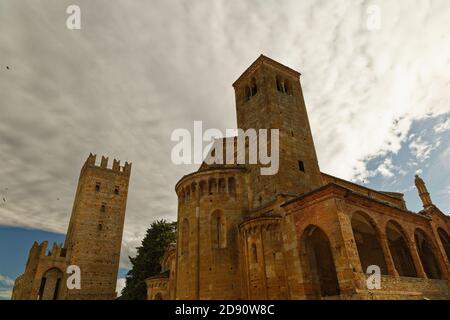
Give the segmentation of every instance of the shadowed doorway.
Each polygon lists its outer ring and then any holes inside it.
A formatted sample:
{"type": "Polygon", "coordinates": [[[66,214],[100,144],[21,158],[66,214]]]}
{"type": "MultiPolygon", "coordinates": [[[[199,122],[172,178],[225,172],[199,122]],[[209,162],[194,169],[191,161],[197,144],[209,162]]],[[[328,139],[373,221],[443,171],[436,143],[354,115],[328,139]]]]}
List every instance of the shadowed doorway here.
{"type": "Polygon", "coordinates": [[[315,295],[318,295],[322,297],[339,295],[340,293],[339,285],[337,277],[335,265],[329,241],[324,232],[318,227],[311,225],[305,231],[303,236],[304,240],[307,262],[307,278],[311,281],[313,290],[315,291],[315,295]]]}

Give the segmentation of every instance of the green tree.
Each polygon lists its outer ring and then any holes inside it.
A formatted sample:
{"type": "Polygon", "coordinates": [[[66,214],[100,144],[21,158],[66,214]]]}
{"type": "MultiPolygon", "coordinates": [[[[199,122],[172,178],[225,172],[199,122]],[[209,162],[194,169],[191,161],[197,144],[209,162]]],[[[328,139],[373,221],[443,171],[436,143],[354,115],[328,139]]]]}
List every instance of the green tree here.
{"type": "Polygon", "coordinates": [[[153,221],[145,236],[142,241],[141,246],[137,248],[137,253],[136,257],[129,257],[132,267],[132,268],[127,274],[125,287],[123,288],[121,297],[118,299],[129,300],[142,300],[146,299],[146,285],[144,281],[148,277],[156,275],[161,272],[160,260],[169,244],[175,242],[176,238],[176,222],[168,222],[164,220],[153,221]]]}

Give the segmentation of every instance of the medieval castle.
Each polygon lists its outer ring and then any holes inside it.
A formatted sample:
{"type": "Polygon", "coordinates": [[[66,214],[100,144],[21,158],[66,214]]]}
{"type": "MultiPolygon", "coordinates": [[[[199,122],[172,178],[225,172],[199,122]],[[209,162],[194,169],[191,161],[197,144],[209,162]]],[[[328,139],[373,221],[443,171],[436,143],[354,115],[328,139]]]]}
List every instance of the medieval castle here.
{"type": "Polygon", "coordinates": [[[108,300],[117,298],[116,286],[129,181],[131,170],[131,164],[127,163],[120,167],[120,162],[114,159],[112,168],[108,168],[108,158],[102,157],[100,165],[96,165],[96,156],[90,154],[81,170],[70,221],[65,241],[64,246],[54,244],[51,250],[47,250],[47,241],[40,244],[35,242],[30,251],[24,273],[16,279],[13,290],[12,299],[31,300],[66,300],[70,299],[91,300],[108,300]],[[80,276],[81,284],[79,289],[69,290],[66,284],[70,274],[66,272],[69,266],[77,266],[81,272],[80,276]]]}
{"type": "MultiPolygon", "coordinates": [[[[260,56],[234,83],[238,129],[279,129],[279,169],[276,175],[260,175],[261,165],[202,164],[199,170],[181,178],[175,187],[178,198],[177,243],[169,246],[161,261],[162,273],[146,279],[148,299],[440,299],[450,299],[450,219],[433,204],[423,181],[417,175],[415,181],[424,209],[417,213],[408,211],[402,193],[373,190],[321,172],[319,167],[300,82],[300,73],[264,56],[260,56]],[[381,272],[381,286],[375,289],[367,286],[367,267],[376,265],[381,272]]],[[[45,254],[47,243],[33,245],[24,274],[17,279],[13,294],[13,299],[114,299],[125,208],[131,165],[121,167],[115,160],[112,169],[107,169],[107,159],[102,159],[100,167],[95,165],[95,156],[90,155],[82,170],[66,241],[63,247],[55,246],[49,254],[45,254]],[[70,264],[80,265],[83,279],[90,281],[80,290],[67,290],[60,283],[66,279],[65,268],[70,264]]]]}

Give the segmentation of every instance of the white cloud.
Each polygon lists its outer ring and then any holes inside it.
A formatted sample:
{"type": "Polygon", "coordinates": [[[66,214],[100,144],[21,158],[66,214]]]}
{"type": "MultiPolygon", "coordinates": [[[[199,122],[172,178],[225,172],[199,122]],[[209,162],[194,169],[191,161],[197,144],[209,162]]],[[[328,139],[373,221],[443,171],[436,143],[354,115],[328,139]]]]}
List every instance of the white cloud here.
{"type": "Polygon", "coordinates": [[[0,274],[0,286],[5,287],[5,286],[8,287],[12,287],[14,284],[14,280],[6,276],[0,274]]]}
{"type": "Polygon", "coordinates": [[[121,292],[123,288],[124,288],[126,283],[126,279],[124,278],[119,278],[118,277],[117,282],[116,288],[117,296],[121,296],[121,292]]]}
{"type": "Polygon", "coordinates": [[[10,300],[11,298],[12,293],[12,289],[6,289],[0,288],[0,300],[10,300]]]}
{"type": "Polygon", "coordinates": [[[415,155],[417,159],[421,162],[430,158],[431,154],[431,152],[440,146],[441,142],[439,138],[437,138],[435,142],[428,142],[423,140],[422,136],[420,136],[415,139],[409,144],[409,147],[413,155],[415,155]]]}
{"type": "Polygon", "coordinates": [[[392,159],[388,158],[386,158],[383,163],[382,163],[378,166],[377,170],[382,176],[387,177],[389,178],[394,176],[394,173],[392,172],[395,168],[393,164],[392,163],[392,159]]]}
{"type": "Polygon", "coordinates": [[[0,273],[0,300],[8,300],[11,298],[13,286],[14,286],[14,280],[4,275],[1,275],[0,273]]]}
{"type": "Polygon", "coordinates": [[[436,124],[434,127],[434,129],[435,133],[440,134],[446,132],[448,130],[450,130],[450,118],[445,121],[441,123],[436,124]]]}

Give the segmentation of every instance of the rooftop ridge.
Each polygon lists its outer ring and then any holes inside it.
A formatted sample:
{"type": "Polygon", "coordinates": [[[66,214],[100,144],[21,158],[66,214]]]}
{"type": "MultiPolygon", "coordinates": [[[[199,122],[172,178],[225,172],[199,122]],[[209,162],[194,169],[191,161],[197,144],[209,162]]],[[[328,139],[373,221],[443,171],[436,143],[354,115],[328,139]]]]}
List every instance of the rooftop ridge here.
{"type": "Polygon", "coordinates": [[[245,77],[249,74],[253,72],[255,70],[261,65],[265,63],[266,63],[281,70],[291,74],[294,76],[298,77],[302,74],[301,73],[268,57],[262,54],[244,71],[232,85],[234,87],[245,77]]]}

